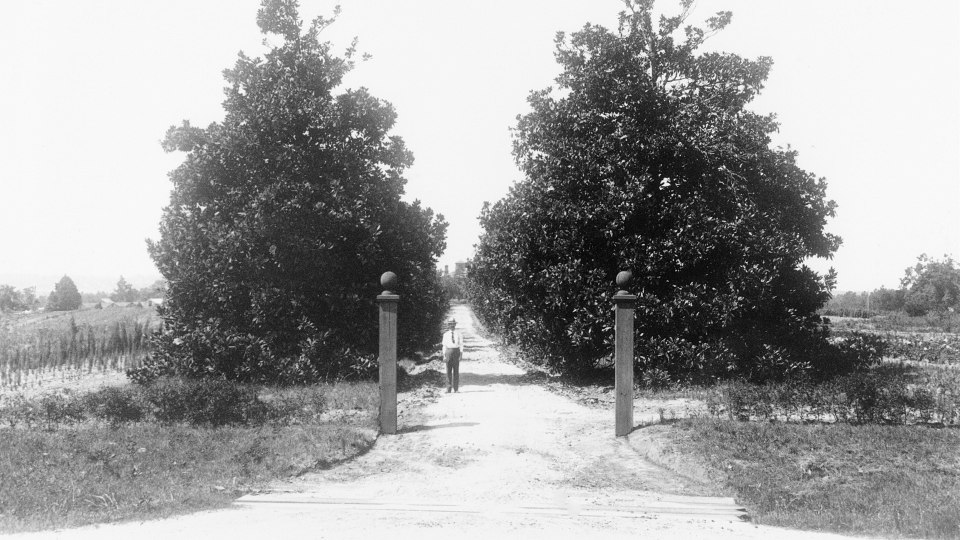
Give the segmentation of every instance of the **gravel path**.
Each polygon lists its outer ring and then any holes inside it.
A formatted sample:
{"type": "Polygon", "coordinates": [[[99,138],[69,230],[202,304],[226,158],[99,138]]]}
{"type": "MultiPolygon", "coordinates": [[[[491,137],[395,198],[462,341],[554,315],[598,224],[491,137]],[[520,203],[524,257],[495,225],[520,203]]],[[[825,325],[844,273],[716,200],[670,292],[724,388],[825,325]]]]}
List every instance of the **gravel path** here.
{"type": "Polygon", "coordinates": [[[447,394],[428,388],[400,395],[399,434],[380,437],[369,452],[347,463],[276,486],[271,492],[243,497],[231,509],[199,513],[160,521],[109,525],[21,536],[77,538],[270,538],[289,537],[369,539],[384,531],[394,538],[638,538],[841,538],[837,536],[756,526],[743,519],[746,512],[731,499],[716,496],[707,485],[658,466],[643,458],[641,430],[625,438],[613,437],[613,411],[585,407],[529,382],[518,367],[500,361],[496,348],[474,331],[474,317],[467,306],[454,306],[453,313],[466,340],[459,393],[447,394]]]}

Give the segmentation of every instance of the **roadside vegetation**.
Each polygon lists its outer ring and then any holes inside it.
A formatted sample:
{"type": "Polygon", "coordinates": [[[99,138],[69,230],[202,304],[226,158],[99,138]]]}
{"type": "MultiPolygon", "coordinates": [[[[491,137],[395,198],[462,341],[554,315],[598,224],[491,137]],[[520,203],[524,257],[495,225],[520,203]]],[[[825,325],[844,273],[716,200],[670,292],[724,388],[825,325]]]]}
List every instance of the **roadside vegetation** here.
{"type": "Polygon", "coordinates": [[[342,383],[293,388],[274,388],[243,385],[221,380],[191,381],[161,378],[148,386],[130,385],[83,393],[60,392],[27,399],[10,394],[0,394],[0,527],[0,532],[37,530],[132,519],[152,519],[192,511],[226,506],[236,497],[266,486],[273,481],[350,458],[370,447],[375,438],[378,395],[376,383],[342,383]]]}
{"type": "Polygon", "coordinates": [[[915,426],[877,425],[873,424],[752,422],[700,417],[679,420],[660,432],[671,442],[671,447],[688,458],[708,465],[736,499],[747,506],[756,523],[802,529],[899,537],[958,538],[960,532],[960,430],[915,426]]]}

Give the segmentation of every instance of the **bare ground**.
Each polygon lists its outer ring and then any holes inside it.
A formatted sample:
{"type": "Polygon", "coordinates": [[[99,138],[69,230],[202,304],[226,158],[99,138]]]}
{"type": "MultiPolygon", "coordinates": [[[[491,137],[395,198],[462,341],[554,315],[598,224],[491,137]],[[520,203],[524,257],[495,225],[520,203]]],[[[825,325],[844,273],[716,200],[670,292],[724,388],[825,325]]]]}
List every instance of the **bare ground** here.
{"type": "MultiPolygon", "coordinates": [[[[449,394],[430,384],[400,394],[398,435],[380,437],[369,452],[351,461],[275,485],[269,492],[244,496],[229,510],[205,512],[160,521],[106,525],[22,537],[107,538],[144,537],[273,538],[277,537],[366,538],[385,532],[396,538],[620,538],[646,536],[666,538],[835,538],[839,536],[751,525],[744,509],[718,491],[708,472],[665,446],[656,434],[670,425],[640,427],[627,437],[613,437],[613,408],[601,406],[588,407],[543,388],[517,367],[502,361],[494,345],[474,331],[474,317],[467,306],[455,306],[453,312],[466,339],[460,392],[449,394]]],[[[664,405],[640,402],[635,413],[640,426],[646,426],[664,405]]],[[[697,404],[676,403],[677,410],[697,404]]]]}

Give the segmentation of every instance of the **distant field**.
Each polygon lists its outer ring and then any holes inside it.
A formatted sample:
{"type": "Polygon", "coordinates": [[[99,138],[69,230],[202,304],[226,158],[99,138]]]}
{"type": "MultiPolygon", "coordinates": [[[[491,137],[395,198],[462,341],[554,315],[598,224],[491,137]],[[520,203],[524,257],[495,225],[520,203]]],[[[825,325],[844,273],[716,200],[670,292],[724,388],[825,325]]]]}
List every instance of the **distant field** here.
{"type": "Polygon", "coordinates": [[[140,364],[148,351],[148,338],[161,324],[154,307],[109,307],[102,309],[92,309],[63,312],[0,315],[0,390],[20,390],[43,387],[98,374],[121,373],[140,364]]]}

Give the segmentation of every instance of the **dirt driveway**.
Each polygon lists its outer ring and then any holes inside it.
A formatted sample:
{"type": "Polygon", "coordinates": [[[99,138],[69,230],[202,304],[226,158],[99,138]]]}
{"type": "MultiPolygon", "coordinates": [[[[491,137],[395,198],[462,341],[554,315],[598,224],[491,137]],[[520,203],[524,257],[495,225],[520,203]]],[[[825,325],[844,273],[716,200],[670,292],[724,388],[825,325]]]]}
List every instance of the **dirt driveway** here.
{"type": "Polygon", "coordinates": [[[350,462],[279,485],[269,493],[242,497],[231,509],[200,513],[160,521],[99,526],[23,537],[52,536],[68,538],[314,538],[374,538],[385,531],[391,538],[638,538],[828,538],[837,536],[758,527],[744,520],[745,511],[729,498],[717,497],[706,484],[655,465],[643,457],[641,430],[624,439],[613,437],[613,410],[585,407],[530,382],[519,368],[501,361],[495,348],[474,331],[474,317],[467,306],[454,306],[453,313],[466,340],[459,393],[446,394],[433,387],[400,395],[398,435],[380,437],[370,451],[350,462]]]}

